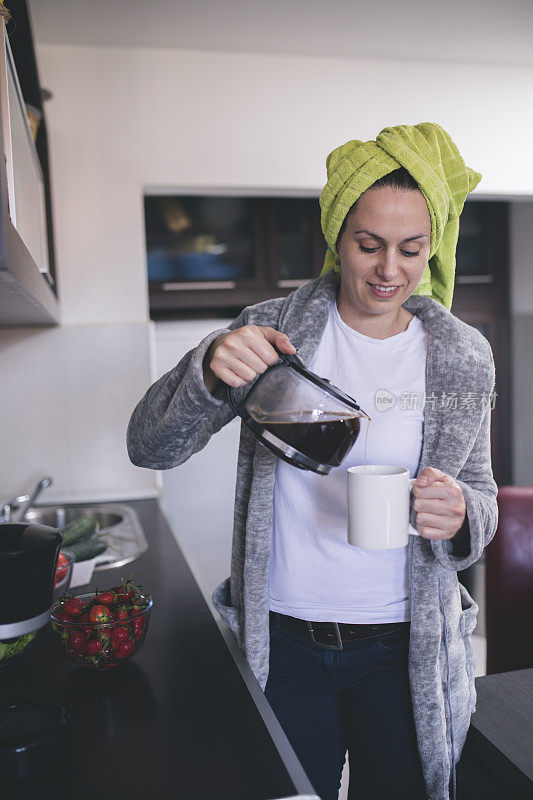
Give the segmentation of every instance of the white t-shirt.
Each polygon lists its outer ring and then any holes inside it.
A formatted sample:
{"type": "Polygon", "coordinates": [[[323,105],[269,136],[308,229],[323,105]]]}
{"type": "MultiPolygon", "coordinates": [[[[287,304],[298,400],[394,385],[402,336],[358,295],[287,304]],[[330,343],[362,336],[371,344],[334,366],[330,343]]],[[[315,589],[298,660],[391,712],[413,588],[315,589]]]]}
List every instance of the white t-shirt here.
{"type": "Polygon", "coordinates": [[[364,463],[365,430],[368,426],[366,463],[398,465],[408,468],[412,477],[417,467],[421,448],[427,348],[427,334],[420,319],[414,315],[406,330],[385,339],[373,339],[354,330],[342,320],[333,300],[323,335],[309,368],[353,397],[371,418],[371,423],[362,421],[359,437],[342,465],[324,476],[298,469],[278,459],[275,476],[273,530],[269,576],[270,609],[302,619],[366,624],[409,620],[407,562],[407,546],[389,550],[369,550],[350,545],[347,541],[347,468],[364,463]]]}

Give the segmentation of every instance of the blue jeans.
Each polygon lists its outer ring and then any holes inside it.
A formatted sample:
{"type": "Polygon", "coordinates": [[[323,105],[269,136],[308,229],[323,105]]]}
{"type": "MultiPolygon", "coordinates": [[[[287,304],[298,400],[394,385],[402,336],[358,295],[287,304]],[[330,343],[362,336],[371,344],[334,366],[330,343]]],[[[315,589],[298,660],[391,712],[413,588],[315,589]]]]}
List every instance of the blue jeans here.
{"type": "Polygon", "coordinates": [[[343,650],[326,649],[301,634],[281,629],[279,615],[275,614],[276,621],[270,632],[270,665],[265,694],[303,767],[321,800],[337,800],[343,766],[347,749],[350,769],[349,800],[425,800],[426,796],[415,734],[407,667],[409,635],[409,625],[402,626],[402,630],[343,644],[343,650]]]}

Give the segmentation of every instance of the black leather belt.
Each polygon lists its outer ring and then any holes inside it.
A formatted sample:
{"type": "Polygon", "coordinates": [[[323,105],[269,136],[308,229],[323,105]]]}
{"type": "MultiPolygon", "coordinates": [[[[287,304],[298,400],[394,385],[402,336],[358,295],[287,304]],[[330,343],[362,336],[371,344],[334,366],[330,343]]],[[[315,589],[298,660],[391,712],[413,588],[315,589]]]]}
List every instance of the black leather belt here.
{"type": "Polygon", "coordinates": [[[375,637],[397,630],[409,632],[410,622],[401,622],[370,624],[353,624],[345,623],[308,621],[271,611],[269,611],[270,627],[274,627],[277,614],[280,618],[281,628],[304,635],[314,643],[324,647],[339,650],[343,650],[343,642],[357,641],[375,637]]]}

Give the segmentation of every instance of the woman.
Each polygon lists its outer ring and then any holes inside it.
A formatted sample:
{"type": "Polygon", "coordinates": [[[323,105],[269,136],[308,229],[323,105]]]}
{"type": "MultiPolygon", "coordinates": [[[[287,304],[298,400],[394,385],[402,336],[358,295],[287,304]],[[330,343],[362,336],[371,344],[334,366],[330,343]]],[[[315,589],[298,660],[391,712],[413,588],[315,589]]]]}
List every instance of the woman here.
{"type": "Polygon", "coordinates": [[[234,634],[316,790],[323,800],[336,799],[346,750],[350,761],[350,798],[399,798],[445,800],[455,796],[455,765],[461,753],[476,699],[471,638],[478,607],[457,579],[457,572],[475,563],[494,534],[497,522],[496,489],[490,462],[490,396],[494,387],[494,365],[490,347],[482,335],[450,314],[459,216],[468,193],[481,177],[466,166],[448,134],[437,124],[385,128],[373,142],[348,141],[327,158],[328,181],[321,195],[322,225],[328,248],[323,275],[287,296],[248,307],[225,329],[214,331],[149,389],[133,413],[128,430],[128,450],[133,464],[156,469],[174,468],[203,446],[234,415],[225,400],[226,383],[245,393],[248,383],[278,359],[273,345],[290,354],[296,348],[306,364],[355,397],[372,416],[367,445],[367,463],[404,464],[417,479],[410,521],[421,533],[401,549],[369,552],[346,543],[346,468],[363,461],[361,436],[344,463],[326,478],[298,470],[280,461],[242,425],[238,461],[231,577],[215,590],[213,601],[234,634]],[[384,390],[397,400],[394,409],[371,412],[377,390],[384,390]]]}

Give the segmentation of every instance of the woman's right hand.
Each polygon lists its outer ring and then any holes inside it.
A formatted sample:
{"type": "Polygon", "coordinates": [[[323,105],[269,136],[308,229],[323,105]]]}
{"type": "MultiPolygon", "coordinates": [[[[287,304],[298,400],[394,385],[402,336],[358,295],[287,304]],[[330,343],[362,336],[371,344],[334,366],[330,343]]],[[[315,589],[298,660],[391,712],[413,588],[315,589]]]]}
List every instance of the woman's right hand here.
{"type": "Polygon", "coordinates": [[[264,373],[269,366],[275,363],[279,357],[273,345],[283,353],[292,354],[297,351],[285,334],[270,327],[246,325],[227,333],[222,334],[213,341],[204,358],[204,381],[211,394],[220,380],[232,387],[238,388],[255,379],[258,374],[264,373]]]}

